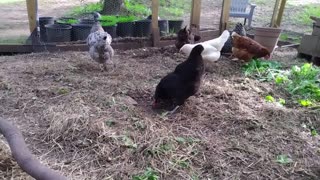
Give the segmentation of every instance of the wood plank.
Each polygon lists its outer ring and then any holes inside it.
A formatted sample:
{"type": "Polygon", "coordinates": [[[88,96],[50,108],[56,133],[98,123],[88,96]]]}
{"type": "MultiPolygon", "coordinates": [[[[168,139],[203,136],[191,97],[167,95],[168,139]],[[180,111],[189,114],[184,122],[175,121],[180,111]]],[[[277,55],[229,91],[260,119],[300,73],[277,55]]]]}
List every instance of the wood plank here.
{"type": "Polygon", "coordinates": [[[159,0],[152,0],[152,38],[153,46],[157,46],[159,45],[160,37],[160,33],[158,24],[158,20],[159,4],[159,0]]]}
{"type": "Polygon", "coordinates": [[[276,26],[279,27],[280,27],[283,15],[283,14],[287,0],[281,0],[281,1],[278,13],[276,20],[276,26]]]}
{"type": "Polygon", "coordinates": [[[221,33],[228,28],[229,14],[230,12],[231,0],[223,0],[223,6],[221,12],[220,23],[219,27],[220,33],[221,33]]]}
{"type": "Polygon", "coordinates": [[[276,20],[278,15],[279,9],[280,4],[281,0],[276,0],[276,2],[274,8],[272,17],[270,25],[270,27],[276,27],[276,20]]]}
{"type": "MultiPolygon", "coordinates": [[[[22,45],[18,44],[14,45],[0,45],[0,53],[23,53],[40,52],[49,51],[47,52],[68,51],[88,51],[88,47],[85,43],[79,44],[73,43],[67,44],[63,44],[47,43],[49,44],[41,45],[22,45]]],[[[112,44],[112,47],[116,50],[125,50],[141,48],[148,47],[152,47],[153,45],[152,41],[150,40],[140,40],[142,41],[126,42],[116,42],[112,44]]],[[[210,40],[219,36],[220,34],[219,30],[205,30],[199,32],[201,37],[201,42],[205,41],[210,40]]],[[[163,47],[165,46],[174,45],[175,41],[175,39],[172,39],[168,40],[159,40],[158,47],[163,47]]]]}
{"type": "Polygon", "coordinates": [[[37,0],[26,0],[27,10],[28,15],[29,27],[30,33],[34,32],[35,28],[36,30],[37,24],[37,0]]]}
{"type": "Polygon", "coordinates": [[[201,0],[192,0],[191,14],[190,19],[190,25],[195,25],[198,29],[199,31],[200,27],[200,23],[201,9],[201,0]]]}

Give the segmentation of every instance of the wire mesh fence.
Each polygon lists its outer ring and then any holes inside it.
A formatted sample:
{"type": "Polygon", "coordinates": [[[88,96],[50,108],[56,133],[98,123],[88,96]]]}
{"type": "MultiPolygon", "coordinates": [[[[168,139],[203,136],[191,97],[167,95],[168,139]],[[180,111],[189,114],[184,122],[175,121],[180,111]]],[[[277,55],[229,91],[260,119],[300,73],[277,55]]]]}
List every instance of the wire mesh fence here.
{"type": "MultiPolygon", "coordinates": [[[[310,34],[312,30],[312,21],[308,16],[312,15],[320,17],[320,1],[314,0],[292,0],[287,2],[284,11],[280,27],[283,30],[280,37],[280,40],[289,41],[299,43],[301,38],[305,34],[310,34]]],[[[248,2],[256,5],[253,14],[252,27],[246,27],[247,30],[249,30],[253,27],[269,27],[271,23],[273,13],[276,2],[276,0],[271,0],[267,1],[263,0],[249,0],[248,2]]],[[[234,28],[234,25],[238,22],[244,23],[244,18],[236,18],[230,17],[230,29],[234,28]]],[[[248,25],[248,22],[245,24],[248,25]]]]}
{"type": "Polygon", "coordinates": [[[223,0],[202,0],[201,5],[200,25],[200,29],[219,29],[220,20],[222,7],[223,0]]]}

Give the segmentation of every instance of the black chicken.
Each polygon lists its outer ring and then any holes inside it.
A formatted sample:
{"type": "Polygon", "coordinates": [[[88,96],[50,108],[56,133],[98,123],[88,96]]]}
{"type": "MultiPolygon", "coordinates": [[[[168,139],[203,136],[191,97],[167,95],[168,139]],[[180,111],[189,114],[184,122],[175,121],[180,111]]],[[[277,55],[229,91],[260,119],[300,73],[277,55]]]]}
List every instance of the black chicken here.
{"type": "Polygon", "coordinates": [[[187,26],[183,27],[185,28],[179,30],[177,34],[177,38],[175,44],[176,48],[179,50],[182,46],[186,44],[193,43],[200,40],[202,38],[199,35],[195,34],[194,30],[192,30],[196,27],[191,27],[191,29],[187,29],[187,26]]]}
{"type": "Polygon", "coordinates": [[[154,97],[155,99],[153,104],[153,108],[159,108],[159,106],[168,105],[169,102],[171,109],[175,109],[181,105],[183,105],[186,99],[195,94],[199,89],[202,77],[204,73],[204,63],[201,54],[204,49],[203,45],[196,45],[192,50],[187,60],[178,65],[175,69],[174,72],[170,73],[161,79],[160,83],[157,85],[154,97]]]}
{"type": "MultiPolygon", "coordinates": [[[[232,37],[230,36],[228,40],[225,43],[221,51],[221,53],[232,53],[232,37]]],[[[243,27],[242,23],[237,23],[235,26],[235,27],[231,33],[234,32],[235,32],[240,35],[242,36],[246,36],[246,32],[244,26],[243,27]]]]}

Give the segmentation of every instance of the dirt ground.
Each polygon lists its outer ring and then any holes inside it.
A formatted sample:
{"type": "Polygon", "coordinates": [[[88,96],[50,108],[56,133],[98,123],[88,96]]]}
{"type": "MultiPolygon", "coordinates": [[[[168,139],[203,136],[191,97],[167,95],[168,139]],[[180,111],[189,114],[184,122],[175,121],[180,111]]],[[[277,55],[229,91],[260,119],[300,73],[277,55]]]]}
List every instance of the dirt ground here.
{"type": "MultiPolygon", "coordinates": [[[[110,67],[108,72],[100,72],[97,64],[91,61],[87,52],[43,53],[0,57],[0,114],[17,125],[21,129],[32,152],[44,163],[55,169],[60,171],[70,179],[131,179],[133,175],[142,174],[149,167],[155,170],[161,179],[316,179],[320,178],[319,136],[312,137],[310,131],[302,127],[302,123],[311,123],[318,129],[320,112],[296,107],[285,107],[265,102],[264,97],[269,94],[275,97],[284,93],[271,84],[247,78],[242,74],[240,63],[223,58],[215,64],[208,65],[199,96],[190,98],[173,116],[153,111],[150,106],[155,87],[162,77],[174,69],[176,65],[186,58],[176,53],[173,47],[117,51],[115,58],[116,68],[110,67]],[[277,155],[288,155],[293,161],[287,164],[276,163],[277,155]]],[[[26,174],[22,173],[10,156],[10,151],[2,137],[0,141],[0,177],[7,179],[30,179],[26,174]]],[[[295,49],[283,48],[276,51],[273,58],[289,65],[300,63],[295,49]]]]}

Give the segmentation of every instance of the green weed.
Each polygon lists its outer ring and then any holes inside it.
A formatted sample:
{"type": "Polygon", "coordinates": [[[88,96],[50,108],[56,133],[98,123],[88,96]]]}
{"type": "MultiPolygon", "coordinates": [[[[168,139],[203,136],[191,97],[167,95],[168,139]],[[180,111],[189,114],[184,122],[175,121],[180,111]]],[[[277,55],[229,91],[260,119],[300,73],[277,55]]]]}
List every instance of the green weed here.
{"type": "MultiPolygon", "coordinates": [[[[291,69],[287,70],[281,70],[279,63],[268,61],[254,60],[249,63],[243,66],[243,70],[246,76],[250,76],[259,80],[268,81],[274,81],[276,85],[280,86],[290,94],[291,94],[292,99],[296,100],[301,106],[308,107],[314,105],[314,103],[320,102],[320,79],[319,81],[320,73],[320,68],[316,67],[311,64],[307,63],[300,66],[295,65],[291,69]]],[[[271,97],[267,96],[265,101],[275,101],[271,97]]],[[[286,102],[284,101],[279,101],[280,104],[284,104],[286,102]]]]}
{"type": "Polygon", "coordinates": [[[286,155],[278,155],[276,161],[277,162],[281,164],[288,164],[293,162],[293,160],[286,155]]]}
{"type": "Polygon", "coordinates": [[[23,2],[25,0],[0,0],[0,4],[10,4],[19,2],[23,2]]]}
{"type": "Polygon", "coordinates": [[[310,19],[310,16],[313,16],[320,17],[320,5],[316,4],[311,4],[307,5],[303,7],[300,8],[304,10],[298,14],[296,20],[301,23],[305,25],[309,25],[312,24],[313,20],[310,19]]]}
{"type": "Polygon", "coordinates": [[[136,180],[158,180],[159,178],[159,176],[158,176],[156,171],[155,171],[151,168],[148,167],[144,172],[143,174],[139,175],[132,176],[134,177],[131,179],[136,180]]]}
{"type": "Polygon", "coordinates": [[[278,62],[274,61],[266,61],[258,59],[257,60],[253,60],[242,67],[242,69],[244,72],[245,76],[249,76],[256,78],[261,81],[269,81],[274,79],[276,75],[280,72],[280,68],[283,66],[278,62]]]}

